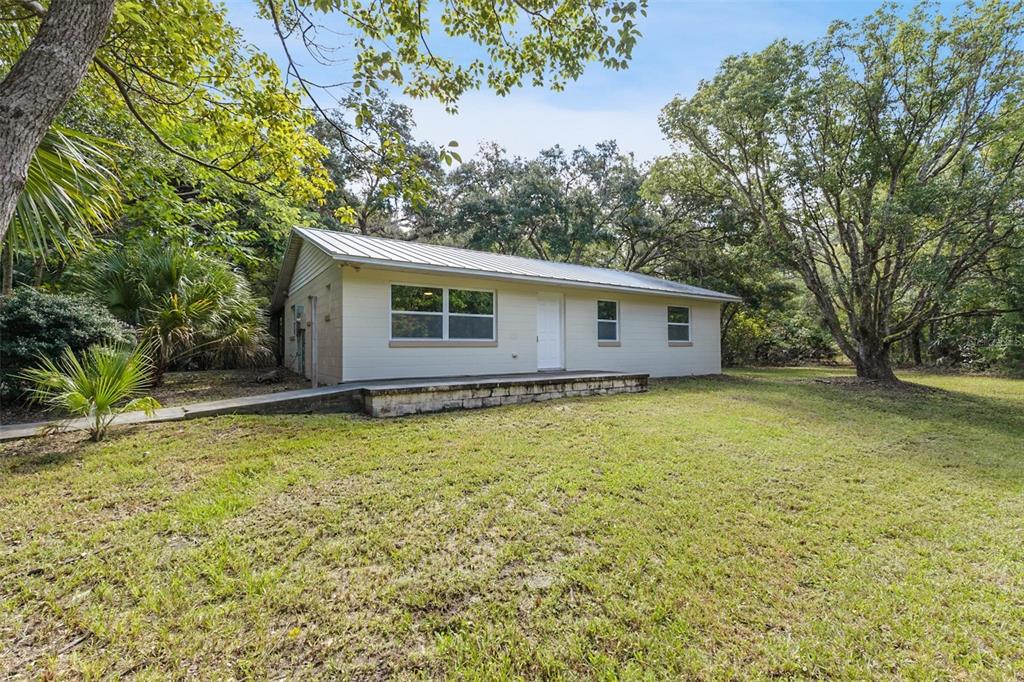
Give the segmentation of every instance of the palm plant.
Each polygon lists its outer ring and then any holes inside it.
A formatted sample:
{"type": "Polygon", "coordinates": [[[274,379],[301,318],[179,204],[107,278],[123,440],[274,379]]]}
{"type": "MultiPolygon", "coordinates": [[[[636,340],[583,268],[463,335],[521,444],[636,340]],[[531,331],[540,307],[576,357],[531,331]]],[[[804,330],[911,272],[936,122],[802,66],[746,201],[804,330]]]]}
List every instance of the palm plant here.
{"type": "Polygon", "coordinates": [[[4,241],[4,293],[9,293],[11,286],[13,255],[18,252],[43,261],[54,251],[62,260],[75,253],[91,241],[93,231],[109,225],[117,211],[120,200],[114,162],[108,151],[114,143],[102,138],[56,125],[49,129],[36,151],[28,170],[25,186],[19,198],[13,219],[4,241]]]}
{"type": "Polygon", "coordinates": [[[153,367],[150,357],[141,346],[129,346],[121,344],[93,345],[84,352],[81,359],[67,347],[56,362],[50,358],[40,357],[40,366],[26,370],[21,376],[33,385],[30,393],[34,401],[90,420],[90,433],[93,441],[102,440],[115,415],[126,411],[141,410],[151,415],[161,405],[153,398],[143,394],[151,382],[153,367]]]}
{"type": "Polygon", "coordinates": [[[151,345],[158,379],[166,369],[191,364],[207,367],[253,365],[270,358],[269,337],[259,301],[254,297],[246,280],[223,261],[186,246],[167,247],[156,240],[97,250],[81,260],[70,274],[71,286],[103,302],[120,319],[139,328],[143,338],[151,345]]]}

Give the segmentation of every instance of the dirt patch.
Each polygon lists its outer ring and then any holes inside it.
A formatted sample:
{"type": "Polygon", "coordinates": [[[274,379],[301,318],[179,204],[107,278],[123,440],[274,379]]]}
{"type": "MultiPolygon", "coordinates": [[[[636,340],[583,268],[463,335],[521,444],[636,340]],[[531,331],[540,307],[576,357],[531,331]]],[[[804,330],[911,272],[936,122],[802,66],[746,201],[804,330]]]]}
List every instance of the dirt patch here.
{"type": "Polygon", "coordinates": [[[795,379],[792,383],[823,384],[853,390],[892,395],[921,394],[929,394],[944,393],[941,389],[900,381],[895,383],[883,382],[852,376],[835,376],[831,377],[822,377],[811,379],[795,379]]]}
{"type": "MultiPolygon", "coordinates": [[[[278,368],[274,370],[264,368],[244,370],[215,370],[172,372],[165,374],[161,385],[151,390],[150,394],[166,407],[307,388],[311,385],[306,379],[286,369],[278,368]]],[[[16,424],[63,418],[67,415],[24,402],[5,400],[0,408],[0,424],[16,424]]]]}
{"type": "Polygon", "coordinates": [[[187,372],[175,372],[166,374],[161,385],[152,391],[152,395],[165,406],[170,406],[301,389],[310,387],[309,381],[300,376],[282,368],[272,370],[264,368],[253,370],[214,370],[187,372]],[[260,380],[273,374],[275,381],[260,380]]]}

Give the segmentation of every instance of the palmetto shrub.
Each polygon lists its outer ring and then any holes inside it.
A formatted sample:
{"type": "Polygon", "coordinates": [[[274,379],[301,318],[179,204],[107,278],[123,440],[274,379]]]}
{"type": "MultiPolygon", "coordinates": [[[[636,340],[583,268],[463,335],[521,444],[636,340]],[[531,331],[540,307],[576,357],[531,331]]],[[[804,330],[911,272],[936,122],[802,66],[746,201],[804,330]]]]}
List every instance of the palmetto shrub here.
{"type": "Polygon", "coordinates": [[[203,368],[253,366],[265,363],[272,358],[265,317],[259,300],[254,297],[246,280],[224,261],[189,247],[168,246],[156,240],[130,245],[108,244],[83,259],[70,275],[72,286],[103,302],[115,316],[136,327],[151,349],[158,375],[168,369],[194,366],[203,368]]]}
{"type": "Polygon", "coordinates": [[[56,360],[40,356],[40,366],[24,370],[23,378],[32,384],[31,395],[34,401],[75,416],[88,418],[90,422],[89,430],[93,441],[102,440],[108,427],[116,415],[125,411],[142,410],[151,415],[160,405],[154,398],[145,395],[146,388],[152,383],[153,363],[149,356],[141,347],[124,344],[102,344],[92,346],[79,356],[67,347],[56,360]]]}

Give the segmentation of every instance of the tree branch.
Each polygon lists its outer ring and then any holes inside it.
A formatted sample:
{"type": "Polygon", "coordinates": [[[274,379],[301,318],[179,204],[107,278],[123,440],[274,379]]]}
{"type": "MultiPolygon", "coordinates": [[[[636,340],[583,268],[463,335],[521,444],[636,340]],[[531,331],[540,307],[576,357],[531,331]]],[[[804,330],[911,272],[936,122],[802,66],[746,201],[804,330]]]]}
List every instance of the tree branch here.
{"type": "Polygon", "coordinates": [[[13,0],[19,5],[30,12],[37,17],[42,18],[46,16],[47,12],[45,8],[40,3],[35,0],[13,0]]]}
{"type": "Polygon", "coordinates": [[[119,74],[99,57],[95,57],[94,62],[100,69],[110,77],[132,115],[157,144],[168,152],[206,169],[212,170],[222,174],[235,182],[252,187],[273,196],[278,195],[259,183],[236,175],[229,170],[215,164],[208,162],[175,147],[166,141],[142,115],[131,98],[129,86],[124,81],[119,74]]]}

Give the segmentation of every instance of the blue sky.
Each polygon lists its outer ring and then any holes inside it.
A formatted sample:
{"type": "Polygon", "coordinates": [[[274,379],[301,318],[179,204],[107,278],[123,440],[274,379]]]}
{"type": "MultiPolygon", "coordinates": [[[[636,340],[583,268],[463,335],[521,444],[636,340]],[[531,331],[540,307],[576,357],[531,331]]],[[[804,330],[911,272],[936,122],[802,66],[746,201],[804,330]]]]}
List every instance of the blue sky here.
{"type": "MultiPolygon", "coordinates": [[[[488,91],[470,92],[461,102],[458,115],[448,115],[441,106],[431,102],[404,100],[414,109],[418,137],[438,144],[457,139],[463,152],[474,152],[481,142],[495,141],[517,155],[531,156],[555,143],[570,148],[616,138],[624,151],[633,152],[639,160],[648,160],[669,150],[657,126],[658,111],[677,94],[691,95],[701,78],[711,77],[724,57],[735,53],[757,51],[781,36],[798,42],[820,36],[834,19],[855,19],[874,12],[880,2],[856,0],[650,0],[648,16],[640,25],[643,36],[636,47],[630,69],[611,72],[593,64],[579,81],[569,84],[562,93],[529,87],[502,98],[488,91]]],[[[281,50],[268,24],[254,17],[251,3],[244,0],[228,0],[230,21],[241,28],[249,40],[277,58],[281,50]]],[[[308,63],[303,73],[329,82],[346,78],[343,65],[328,70],[308,63]]],[[[955,4],[942,3],[948,13],[955,4]]],[[[458,45],[447,45],[439,39],[439,45],[460,49],[458,45]]]]}

